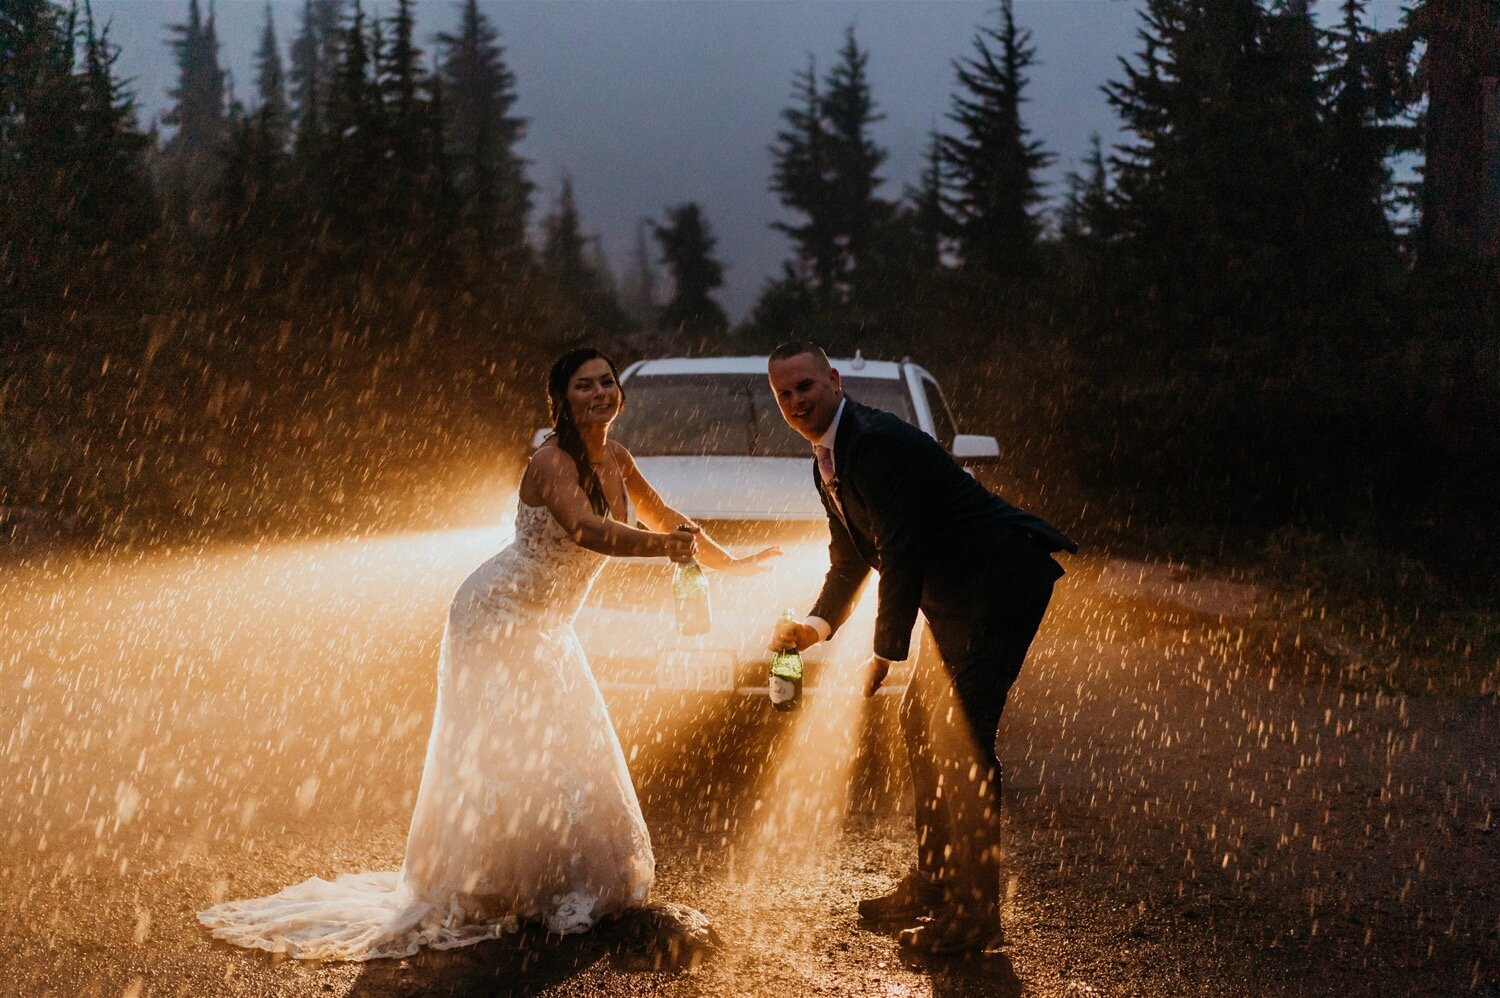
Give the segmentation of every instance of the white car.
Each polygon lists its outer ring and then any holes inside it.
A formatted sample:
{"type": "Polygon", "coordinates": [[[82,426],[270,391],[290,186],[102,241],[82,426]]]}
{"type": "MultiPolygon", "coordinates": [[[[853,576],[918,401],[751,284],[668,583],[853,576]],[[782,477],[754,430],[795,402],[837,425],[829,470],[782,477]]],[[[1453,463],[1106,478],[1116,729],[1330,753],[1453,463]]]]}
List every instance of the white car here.
{"type": "MultiPolygon", "coordinates": [[[[827,519],[814,485],[810,445],[785,424],[768,385],[766,357],[668,358],[636,362],[620,373],[627,404],[610,432],[631,451],[643,473],[669,505],[702,524],[716,539],[741,553],[774,543],[785,551],[766,573],[744,579],[710,572],[713,627],[704,637],[681,637],[676,632],[670,588],[671,566],[661,561],[617,560],[606,568],[576,624],[603,686],[741,691],[764,695],[769,655],[764,648],[776,616],[789,608],[800,618],[812,604],[827,568],[827,519]]],[[[959,434],[935,378],[915,363],[868,360],[856,357],[831,359],[849,397],[898,415],[933,436],[964,465],[993,460],[999,455],[994,437],[959,434]]],[[[856,611],[831,643],[808,650],[808,691],[828,669],[819,662],[864,660],[873,634],[874,586],[869,584],[856,611]]],[[[898,692],[902,685],[896,675],[882,692],[898,692]]]]}

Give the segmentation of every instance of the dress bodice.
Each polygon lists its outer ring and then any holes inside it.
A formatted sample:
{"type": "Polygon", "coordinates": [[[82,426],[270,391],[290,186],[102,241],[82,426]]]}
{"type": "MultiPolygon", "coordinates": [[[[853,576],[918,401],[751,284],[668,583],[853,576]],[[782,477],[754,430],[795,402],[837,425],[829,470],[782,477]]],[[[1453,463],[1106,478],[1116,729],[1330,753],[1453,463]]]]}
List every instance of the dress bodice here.
{"type": "MultiPolygon", "coordinates": [[[[541,626],[571,623],[608,557],[578,545],[545,506],[532,506],[518,500],[514,539],[512,543],[478,569],[464,586],[501,621],[541,626]]],[[[627,502],[627,521],[633,515],[627,502]]]]}

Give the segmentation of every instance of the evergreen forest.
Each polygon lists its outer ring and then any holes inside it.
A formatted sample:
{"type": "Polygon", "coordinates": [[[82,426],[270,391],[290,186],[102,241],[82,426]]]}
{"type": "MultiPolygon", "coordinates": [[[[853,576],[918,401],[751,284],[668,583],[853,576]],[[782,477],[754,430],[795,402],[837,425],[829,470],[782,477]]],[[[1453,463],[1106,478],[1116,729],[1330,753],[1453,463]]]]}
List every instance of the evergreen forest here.
{"type": "Polygon", "coordinates": [[[667,204],[642,228],[626,280],[611,273],[566,181],[554,203],[540,204],[522,152],[527,131],[501,28],[475,0],[455,4],[448,31],[418,39],[412,0],[306,0],[294,25],[264,24],[251,86],[232,96],[211,6],[186,0],[168,39],[177,81],[162,126],[144,122],[116,67],[119,51],[85,1],[0,0],[0,513],[41,517],[73,543],[111,548],[434,526],[497,513],[492,490],[520,467],[532,429],[545,423],[541,375],[563,348],[591,342],[625,362],[657,354],[757,354],[788,338],[814,338],[835,355],[917,359],[941,379],[963,429],[1001,439],[997,489],[1078,536],[1087,555],[1170,559],[1268,586],[1284,616],[1332,616],[1397,684],[1436,683],[1431,668],[1492,673],[1499,655],[1496,496],[1500,473],[1500,8],[1491,0],[1415,0],[1399,29],[1373,32],[1362,0],[1336,0],[1315,17],[1306,0],[1142,0],[1136,50],[1123,56],[1105,91],[1125,137],[1113,148],[1096,141],[1061,191],[1045,189],[1039,175],[1065,151],[1046,148],[1026,122],[1037,49],[1010,0],[1003,0],[953,60],[953,85],[918,177],[888,176],[867,52],[852,27],[817,61],[787,52],[786,106],[766,144],[765,184],[779,198],[788,258],[737,326],[713,297],[724,281],[712,220],[698,203],[667,204]]]}

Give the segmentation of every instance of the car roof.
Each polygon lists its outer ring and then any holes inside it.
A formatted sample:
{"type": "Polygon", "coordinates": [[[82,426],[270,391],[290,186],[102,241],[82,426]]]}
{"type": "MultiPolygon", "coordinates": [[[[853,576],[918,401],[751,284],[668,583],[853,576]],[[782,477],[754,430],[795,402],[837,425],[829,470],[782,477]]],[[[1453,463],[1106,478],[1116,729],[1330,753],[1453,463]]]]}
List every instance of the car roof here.
{"type": "MultiPolygon", "coordinates": [[[[737,357],[708,357],[700,358],[672,357],[641,361],[630,366],[625,373],[631,377],[665,375],[765,374],[767,367],[767,356],[741,356],[737,357]]],[[[830,358],[830,363],[844,376],[885,379],[900,379],[902,366],[899,362],[847,358],[830,358]]]]}

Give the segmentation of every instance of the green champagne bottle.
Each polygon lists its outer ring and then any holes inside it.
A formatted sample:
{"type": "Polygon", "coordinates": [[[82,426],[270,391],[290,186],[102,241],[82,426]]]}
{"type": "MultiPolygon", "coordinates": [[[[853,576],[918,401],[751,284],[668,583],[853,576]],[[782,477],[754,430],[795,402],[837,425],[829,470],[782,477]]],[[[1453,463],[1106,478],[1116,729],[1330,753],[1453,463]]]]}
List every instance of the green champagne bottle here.
{"type": "Polygon", "coordinates": [[[701,566],[695,560],[676,564],[672,584],[678,628],[681,635],[694,636],[708,633],[711,626],[708,580],[701,566]]]}
{"type": "MultiPolygon", "coordinates": [[[[769,697],[774,709],[778,711],[788,711],[800,708],[803,684],[803,659],[797,650],[773,653],[769,671],[769,697]]],[[[789,609],[782,615],[785,621],[795,621],[794,613],[789,609]]]]}

